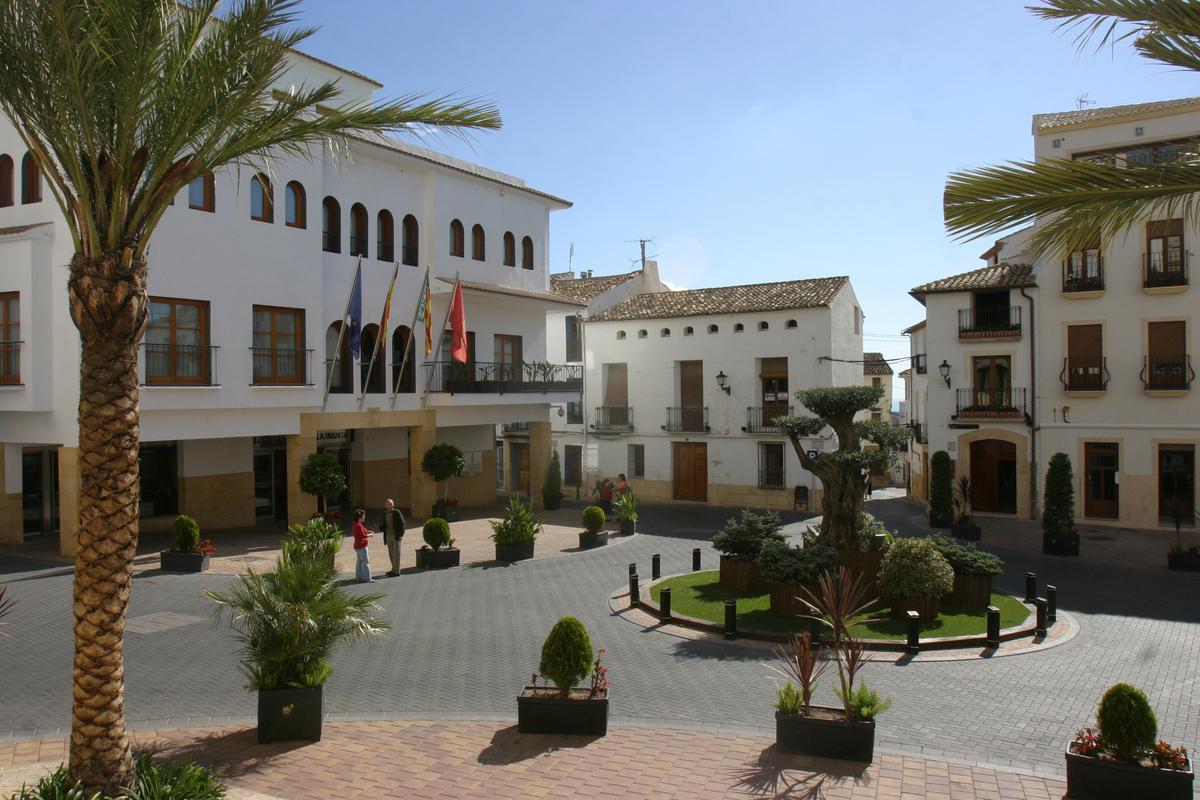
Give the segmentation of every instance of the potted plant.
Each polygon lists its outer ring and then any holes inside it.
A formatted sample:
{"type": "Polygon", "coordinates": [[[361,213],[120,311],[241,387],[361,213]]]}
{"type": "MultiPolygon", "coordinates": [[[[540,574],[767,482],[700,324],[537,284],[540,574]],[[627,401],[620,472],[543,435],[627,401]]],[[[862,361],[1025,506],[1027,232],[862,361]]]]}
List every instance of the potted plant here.
{"type": "Polygon", "coordinates": [[[438,517],[433,517],[425,521],[422,531],[425,544],[416,551],[416,567],[428,569],[441,569],[459,566],[461,550],[453,546],[455,541],[451,535],[448,521],[438,517]]]}
{"type": "Polygon", "coordinates": [[[321,560],[328,565],[330,569],[334,569],[336,556],[342,545],[345,536],[341,528],[318,516],[303,523],[299,523],[289,526],[288,535],[281,543],[282,552],[296,558],[307,557],[321,560]]]}
{"type": "Polygon", "coordinates": [[[1060,451],[1050,459],[1045,480],[1042,520],[1043,538],[1043,552],[1047,554],[1070,556],[1079,554],[1080,537],[1076,528],[1074,516],[1075,510],[1072,466],[1068,456],[1060,451]]]}
{"type": "Polygon", "coordinates": [[[929,493],[930,499],[929,522],[930,527],[939,528],[950,528],[954,521],[952,506],[952,491],[953,467],[949,454],[942,449],[932,455],[930,461],[930,474],[929,493]]]}
{"type": "Polygon", "coordinates": [[[770,608],[772,612],[790,616],[807,615],[809,610],[799,597],[801,587],[814,586],[819,576],[836,568],[838,560],[838,552],[830,546],[813,544],[802,547],[772,540],[763,545],[756,560],[762,577],[768,584],[770,595],[770,608]]]}
{"type": "Polygon", "coordinates": [[[711,537],[712,544],[720,554],[719,583],[722,588],[733,591],[758,591],[764,587],[757,559],[762,548],[768,542],[783,542],[787,540],[781,531],[782,524],[778,514],[768,511],[759,513],[746,509],[738,517],[727,519],[724,528],[711,537]]]}
{"type": "Polygon", "coordinates": [[[165,572],[199,573],[207,570],[209,565],[209,557],[212,551],[211,540],[206,540],[207,547],[202,546],[199,525],[195,519],[186,515],[179,515],[173,523],[173,542],[171,548],[160,552],[160,569],[165,572]]]}
{"type": "Polygon", "coordinates": [[[591,642],[583,624],[573,616],[564,616],[554,625],[543,645],[538,673],[533,674],[531,684],[524,687],[518,698],[518,731],[524,733],[575,734],[601,736],[606,735],[610,692],[606,669],[602,662],[604,650],[600,650],[594,659],[591,642]],[[590,686],[575,687],[577,682],[590,673],[590,686]],[[549,679],[555,686],[538,685],[539,676],[549,679]]]}
{"type": "Polygon", "coordinates": [[[562,483],[561,468],[557,450],[553,450],[542,490],[544,509],[549,510],[557,510],[560,506],[563,495],[561,487],[562,483]]]}
{"type": "Polygon", "coordinates": [[[636,525],[638,518],[637,510],[639,501],[631,488],[617,497],[616,504],[617,513],[620,524],[620,534],[625,535],[631,535],[636,533],[636,525]]]}
{"type": "Polygon", "coordinates": [[[951,528],[952,536],[972,541],[979,541],[981,537],[981,527],[974,522],[972,513],[973,495],[973,486],[968,475],[960,475],[954,485],[954,501],[955,519],[951,528]]]}
{"type": "Polygon", "coordinates": [[[282,555],[271,573],[259,574],[251,568],[224,593],[206,588],[203,593],[217,604],[213,617],[217,622],[225,618],[240,643],[241,662],[250,689],[258,691],[258,742],[303,739],[317,741],[321,736],[323,687],[334,671],[329,659],[336,647],[355,640],[377,637],[389,628],[389,621],[374,616],[381,594],[352,595],[337,583],[336,574],[324,559],[296,551],[282,555]]]}
{"type": "Polygon", "coordinates": [[[608,533],[602,529],[606,519],[605,511],[598,506],[589,506],[582,511],[582,523],[585,530],[579,534],[579,549],[586,549],[607,545],[608,533]]]}
{"type": "Polygon", "coordinates": [[[1166,509],[1173,522],[1176,532],[1176,542],[1168,552],[1168,568],[1172,570],[1193,571],[1200,571],[1200,547],[1196,546],[1184,548],[1181,537],[1181,530],[1184,520],[1188,518],[1188,509],[1182,499],[1172,498],[1166,509]]]}
{"type": "Polygon", "coordinates": [[[457,501],[448,498],[448,478],[462,476],[465,469],[465,461],[462,451],[453,444],[436,444],[427,450],[422,459],[421,470],[431,477],[436,483],[442,484],[442,498],[433,504],[432,517],[439,517],[444,520],[453,521],[457,519],[457,501]]]}
{"type": "Polygon", "coordinates": [[[1120,683],[1111,687],[1104,695],[1097,713],[1097,728],[1086,727],[1077,732],[1066,749],[1067,797],[1079,800],[1128,800],[1132,798],[1153,798],[1157,800],[1191,800],[1193,796],[1194,771],[1186,749],[1157,740],[1157,721],[1144,693],[1131,685],[1120,683]]]}
{"type": "Polygon", "coordinates": [[[996,555],[980,550],[972,544],[956,541],[941,534],[928,537],[954,570],[954,584],[947,600],[953,604],[973,608],[984,608],[990,604],[994,576],[1003,574],[1004,562],[996,555]]]}
{"type": "Polygon", "coordinates": [[[808,634],[791,638],[788,648],[777,648],[779,666],[775,668],[788,682],[777,690],[776,719],[776,746],[778,750],[816,757],[844,759],[869,763],[873,761],[875,718],[890,706],[890,701],[882,699],[863,682],[855,685],[858,674],[870,659],[864,639],[850,634],[849,629],[876,601],[866,599],[866,582],[842,566],[835,577],[830,571],[821,575],[815,588],[802,590],[811,617],[819,621],[832,635],[832,658],[837,674],[836,694],[842,702],[841,708],[812,705],[813,690],[829,663],[822,661],[808,634]]]}
{"type": "Polygon", "coordinates": [[[938,617],[940,598],[953,590],[954,578],[953,570],[947,560],[928,538],[909,538],[895,540],[883,558],[879,577],[881,592],[890,604],[892,618],[904,619],[908,610],[916,610],[924,621],[938,617]]]}
{"type": "Polygon", "coordinates": [[[496,561],[511,562],[533,558],[536,536],[544,530],[542,524],[534,517],[530,504],[523,499],[515,496],[510,498],[506,516],[501,520],[491,520],[490,524],[493,530],[492,539],[495,544],[496,561]]]}
{"type": "Polygon", "coordinates": [[[327,510],[327,497],[340,495],[347,487],[346,476],[340,463],[332,453],[325,451],[317,451],[309,455],[300,470],[299,483],[301,490],[316,497],[318,502],[318,513],[326,518],[336,518],[327,510]]]}

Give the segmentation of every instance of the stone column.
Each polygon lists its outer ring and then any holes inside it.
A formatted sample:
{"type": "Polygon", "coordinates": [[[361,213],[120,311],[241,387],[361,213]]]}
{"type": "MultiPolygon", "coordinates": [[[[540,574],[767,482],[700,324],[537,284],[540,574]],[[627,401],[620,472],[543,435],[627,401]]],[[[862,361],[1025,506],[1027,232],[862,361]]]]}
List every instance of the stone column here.
{"type": "Polygon", "coordinates": [[[548,421],[529,422],[530,476],[530,493],[534,511],[544,511],[542,491],[548,471],[552,449],[551,426],[548,421]]]}
{"type": "Polygon", "coordinates": [[[0,544],[22,544],[24,540],[23,517],[23,497],[20,491],[11,494],[6,491],[8,482],[5,470],[14,470],[17,476],[21,468],[19,461],[15,464],[7,464],[5,455],[8,448],[0,444],[0,544]]]}
{"type": "Polygon", "coordinates": [[[317,512],[317,498],[302,491],[299,484],[300,470],[307,460],[317,449],[317,441],[315,436],[300,435],[287,435],[287,486],[288,524],[294,524],[307,521],[317,512]]]}
{"type": "Polygon", "coordinates": [[[426,451],[436,443],[436,426],[431,422],[424,425],[409,428],[409,446],[410,500],[411,514],[414,518],[425,519],[431,515],[433,503],[437,496],[438,487],[430,477],[421,470],[421,462],[426,451]]]}
{"type": "Polygon", "coordinates": [[[60,543],[60,553],[65,556],[75,557],[77,549],[81,487],[79,451],[76,447],[60,447],[57,452],[60,543]]]}

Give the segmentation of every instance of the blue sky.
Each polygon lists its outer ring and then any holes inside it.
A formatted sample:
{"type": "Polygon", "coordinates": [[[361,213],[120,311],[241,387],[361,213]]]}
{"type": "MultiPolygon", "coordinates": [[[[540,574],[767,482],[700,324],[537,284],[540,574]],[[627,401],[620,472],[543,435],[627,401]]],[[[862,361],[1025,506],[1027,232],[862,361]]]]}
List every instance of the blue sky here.
{"type": "Polygon", "coordinates": [[[479,134],[469,147],[447,139],[433,146],[523,178],[531,185],[574,201],[574,208],[552,216],[552,270],[565,271],[572,242],[575,270],[626,271],[637,254],[636,238],[649,236],[665,279],[685,288],[849,274],[867,317],[865,348],[893,357],[909,352],[898,332],[923,316],[906,291],[925,280],[977,268],[988,240],[959,244],[949,240],[942,225],[941,194],[946,174],[957,169],[1032,155],[1031,114],[1073,109],[1082,94],[1100,106],[1200,95],[1195,76],[1140,60],[1127,47],[1079,54],[1070,33],[1061,33],[1010,1],[833,3],[779,2],[398,2],[394,0],[308,0],[301,19],[321,29],[303,49],[382,81],[387,96],[416,90],[487,97],[499,105],[504,131],[479,134]]]}

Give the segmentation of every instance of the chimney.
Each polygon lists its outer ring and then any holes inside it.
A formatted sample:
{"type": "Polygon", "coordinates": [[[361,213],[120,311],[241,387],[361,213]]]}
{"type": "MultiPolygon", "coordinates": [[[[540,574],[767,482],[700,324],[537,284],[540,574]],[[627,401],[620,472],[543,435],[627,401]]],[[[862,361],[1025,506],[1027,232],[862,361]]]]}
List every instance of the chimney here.
{"type": "Polygon", "coordinates": [[[668,288],[660,281],[658,266],[655,260],[647,259],[643,270],[641,291],[645,293],[652,293],[668,291],[668,288]]]}

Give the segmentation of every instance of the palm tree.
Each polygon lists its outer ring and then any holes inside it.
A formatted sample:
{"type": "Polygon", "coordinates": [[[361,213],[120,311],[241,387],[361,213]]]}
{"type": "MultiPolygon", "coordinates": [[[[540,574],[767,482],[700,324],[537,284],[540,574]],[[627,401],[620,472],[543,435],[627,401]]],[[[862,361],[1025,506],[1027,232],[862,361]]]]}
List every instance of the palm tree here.
{"type": "Polygon", "coordinates": [[[220,18],[213,0],[0,0],[0,106],[45,176],[64,217],[75,250],[69,265],[68,303],[81,343],[79,430],[81,485],[79,531],[74,584],[75,645],[73,711],[69,766],[73,779],[114,794],[134,782],[124,715],[123,631],[138,533],[139,486],[137,349],[147,318],[147,249],[155,229],[174,196],[193,180],[232,164],[264,165],[271,156],[305,156],[354,132],[406,131],[419,124],[456,132],[500,127],[499,114],[490,103],[410,95],[382,105],[341,101],[336,82],[272,93],[286,69],[290,51],[314,32],[297,26],[297,0],[239,0],[220,18]]]}
{"type": "MultiPolygon", "coordinates": [[[[944,217],[948,231],[964,240],[990,236],[1019,225],[1040,222],[1029,247],[1034,256],[1061,254],[1081,248],[1089,241],[1110,238],[1146,217],[1196,216],[1200,209],[1200,147],[1194,144],[1180,147],[1172,158],[1143,165],[1061,160],[1010,163],[951,173],[944,192],[944,217]]],[[[1200,12],[1191,0],[1048,0],[1030,11],[1045,19],[1057,21],[1061,29],[1075,29],[1080,49],[1093,42],[1102,47],[1130,39],[1136,51],[1150,60],[1192,71],[1200,71],[1200,12]]]]}

